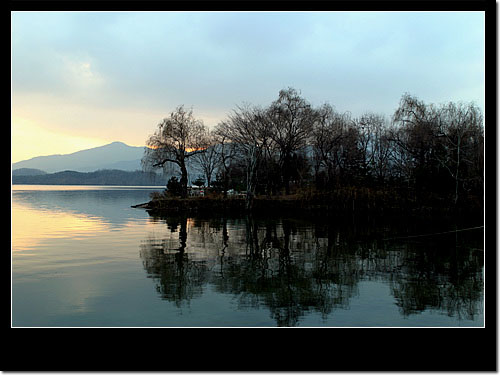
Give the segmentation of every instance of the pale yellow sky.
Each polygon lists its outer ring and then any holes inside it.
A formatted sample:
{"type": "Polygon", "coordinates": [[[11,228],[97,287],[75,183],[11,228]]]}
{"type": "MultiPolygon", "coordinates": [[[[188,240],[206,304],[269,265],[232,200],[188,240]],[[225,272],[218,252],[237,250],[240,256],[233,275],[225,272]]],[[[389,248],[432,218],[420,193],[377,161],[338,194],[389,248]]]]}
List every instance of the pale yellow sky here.
{"type": "MultiPolygon", "coordinates": [[[[89,102],[84,100],[43,94],[21,93],[12,96],[11,138],[11,159],[12,163],[38,156],[72,153],[81,150],[101,146],[116,141],[120,141],[132,146],[144,146],[149,135],[153,134],[158,124],[169,112],[146,108],[106,106],[102,103],[89,102]]],[[[203,121],[208,127],[215,124],[225,115],[216,113],[195,111],[195,116],[203,121]]]]}
{"type": "Polygon", "coordinates": [[[110,142],[103,139],[83,137],[49,130],[44,128],[29,120],[16,116],[12,116],[12,131],[11,135],[12,149],[11,158],[13,163],[23,160],[29,159],[36,156],[56,154],[62,154],[71,153],[80,150],[100,146],[110,142]]]}
{"type": "Polygon", "coordinates": [[[41,155],[65,154],[100,146],[116,141],[120,141],[132,146],[144,146],[147,136],[154,132],[156,124],[160,122],[164,115],[154,111],[147,112],[124,108],[107,108],[86,103],[76,103],[71,99],[39,94],[15,94],[13,98],[11,125],[11,157],[13,163],[41,155]]]}
{"type": "MultiPolygon", "coordinates": [[[[120,108],[92,99],[92,95],[97,96],[99,89],[75,89],[75,94],[67,95],[54,95],[50,93],[32,92],[16,92],[12,94],[11,140],[12,144],[11,153],[12,163],[38,156],[46,155],[71,153],[84,149],[100,146],[116,141],[121,141],[132,146],[144,145],[148,135],[154,132],[155,124],[159,122],[163,115],[159,112],[151,111],[147,112],[134,108],[120,108]]],[[[85,77],[77,76],[78,86],[82,85],[82,81],[85,77]]]]}

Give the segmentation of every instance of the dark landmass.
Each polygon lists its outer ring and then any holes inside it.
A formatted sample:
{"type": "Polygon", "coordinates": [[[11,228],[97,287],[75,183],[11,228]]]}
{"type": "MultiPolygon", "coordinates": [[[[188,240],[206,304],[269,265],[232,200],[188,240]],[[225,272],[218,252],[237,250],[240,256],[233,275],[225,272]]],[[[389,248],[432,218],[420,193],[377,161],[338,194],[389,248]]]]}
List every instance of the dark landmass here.
{"type": "Polygon", "coordinates": [[[31,168],[20,168],[18,169],[14,169],[12,172],[12,176],[30,176],[43,175],[48,173],[44,171],[39,169],[31,168]]]}
{"type": "Polygon", "coordinates": [[[55,173],[35,175],[15,175],[13,172],[12,181],[13,184],[29,184],[52,185],[100,185],[143,186],[157,186],[164,185],[164,178],[157,175],[158,174],[139,171],[105,170],[100,170],[92,172],[87,172],[65,171],[55,173]]]}
{"type": "MultiPolygon", "coordinates": [[[[436,196],[427,198],[424,202],[410,197],[398,196],[393,190],[380,191],[358,188],[345,188],[327,192],[306,192],[292,195],[272,196],[255,196],[251,213],[263,214],[267,216],[280,215],[325,215],[330,217],[351,215],[390,216],[413,215],[422,217],[445,216],[470,216],[482,221],[483,213],[483,200],[478,197],[472,197],[461,205],[452,205],[449,201],[436,196]]],[[[133,206],[135,208],[143,208],[153,215],[165,216],[178,213],[197,214],[232,214],[247,213],[244,197],[225,197],[215,194],[204,197],[179,198],[157,193],[152,196],[151,201],[133,206]]]]}

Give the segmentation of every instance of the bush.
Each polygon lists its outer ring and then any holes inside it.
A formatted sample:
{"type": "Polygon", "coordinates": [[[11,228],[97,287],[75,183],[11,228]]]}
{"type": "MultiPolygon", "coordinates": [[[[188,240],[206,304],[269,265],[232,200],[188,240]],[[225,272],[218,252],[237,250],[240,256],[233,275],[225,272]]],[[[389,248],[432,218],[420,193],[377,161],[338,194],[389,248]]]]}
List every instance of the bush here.
{"type": "Polygon", "coordinates": [[[167,186],[167,194],[170,196],[181,196],[182,192],[182,188],[180,183],[178,179],[174,176],[172,177],[171,177],[167,183],[166,188],[167,186]]]}
{"type": "Polygon", "coordinates": [[[199,187],[200,187],[204,186],[205,182],[205,180],[203,178],[199,177],[192,183],[195,185],[199,187]]]}
{"type": "Polygon", "coordinates": [[[165,195],[166,191],[160,192],[155,192],[157,191],[150,193],[150,199],[152,200],[156,200],[165,198],[165,195]]]}

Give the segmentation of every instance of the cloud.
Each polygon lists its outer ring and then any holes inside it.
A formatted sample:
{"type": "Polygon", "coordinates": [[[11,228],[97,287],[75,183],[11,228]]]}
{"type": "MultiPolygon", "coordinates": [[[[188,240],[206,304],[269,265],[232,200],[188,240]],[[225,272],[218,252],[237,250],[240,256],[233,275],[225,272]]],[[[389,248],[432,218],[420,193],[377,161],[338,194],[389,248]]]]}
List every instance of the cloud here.
{"type": "Polygon", "coordinates": [[[340,110],[348,110],[356,114],[371,110],[391,116],[403,92],[411,92],[426,102],[473,101],[484,108],[484,14],[480,12],[12,12],[12,78],[13,112],[26,111],[30,104],[52,129],[60,127],[91,136],[98,126],[105,135],[121,134],[129,139],[154,130],[157,122],[180,104],[192,107],[209,124],[214,124],[242,102],[265,106],[276,99],[280,89],[290,86],[302,91],[303,96],[317,106],[328,101],[340,110]],[[26,101],[37,97],[38,103],[26,101]]]}

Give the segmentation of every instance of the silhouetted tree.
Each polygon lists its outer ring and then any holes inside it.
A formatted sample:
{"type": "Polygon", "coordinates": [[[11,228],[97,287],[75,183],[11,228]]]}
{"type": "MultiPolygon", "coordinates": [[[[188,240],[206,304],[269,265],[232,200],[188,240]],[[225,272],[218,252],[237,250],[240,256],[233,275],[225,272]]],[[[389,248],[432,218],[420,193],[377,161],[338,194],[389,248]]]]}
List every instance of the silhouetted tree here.
{"type": "MultiPolygon", "coordinates": [[[[227,194],[228,189],[246,190],[246,208],[251,210],[255,194],[291,194],[291,186],[315,186],[328,199],[346,202],[352,198],[352,211],[356,198],[369,203],[379,198],[387,202],[385,194],[392,189],[400,200],[394,207],[404,204],[424,203],[428,206],[437,204],[478,202],[482,195],[484,180],[484,141],[483,118],[480,109],[473,104],[451,103],[440,105],[427,104],[413,95],[404,93],[390,122],[383,115],[368,113],[354,119],[349,112],[340,113],[327,103],[315,109],[294,87],[280,90],[278,98],[265,108],[248,105],[239,106],[211,132],[188,111],[181,106],[159,125],[156,133],[148,139],[142,166],[150,169],[174,165],[180,168],[181,197],[187,195],[187,175],[186,160],[192,157],[204,175],[207,185],[215,185],[215,190],[227,194]],[[314,171],[314,182],[310,171],[314,171]]],[[[345,203],[336,207],[347,207],[345,203]]]]}
{"type": "Polygon", "coordinates": [[[396,136],[393,140],[399,149],[400,162],[407,163],[403,168],[408,174],[406,177],[416,190],[417,197],[435,183],[438,172],[438,163],[436,158],[437,146],[438,120],[438,115],[434,107],[425,105],[425,103],[414,96],[408,94],[404,94],[400,102],[400,104],[393,117],[394,122],[399,129],[394,135],[396,136]]]}
{"type": "Polygon", "coordinates": [[[236,143],[230,141],[225,131],[225,125],[222,123],[218,123],[213,132],[215,143],[216,156],[217,180],[223,192],[224,197],[226,197],[230,182],[232,170],[235,162],[237,146],[236,143]]]}
{"type": "Polygon", "coordinates": [[[454,181],[454,201],[456,205],[459,197],[459,184],[469,180],[479,179],[482,175],[474,166],[480,164],[477,157],[482,151],[482,141],[483,136],[482,125],[482,114],[478,107],[472,103],[467,105],[459,103],[459,104],[451,102],[439,110],[438,131],[437,137],[439,138],[441,148],[441,152],[436,155],[439,162],[449,173],[454,181]]]}
{"type": "Polygon", "coordinates": [[[362,165],[362,169],[365,174],[372,177],[380,184],[385,182],[390,172],[391,145],[389,137],[387,120],[381,115],[370,113],[366,113],[355,122],[359,132],[359,147],[363,158],[362,165]]]}
{"type": "Polygon", "coordinates": [[[316,160],[316,174],[318,174],[321,168],[325,171],[330,188],[335,183],[340,183],[342,174],[349,165],[353,155],[354,157],[357,140],[356,136],[352,129],[352,121],[349,113],[339,114],[329,104],[325,104],[318,110],[318,114],[313,129],[312,140],[315,162],[316,160]]]}
{"type": "Polygon", "coordinates": [[[481,165],[483,146],[482,113],[475,104],[449,103],[445,105],[437,106],[427,104],[413,96],[406,94],[402,98],[399,107],[396,111],[393,118],[396,128],[392,132],[391,137],[396,149],[394,153],[396,163],[415,187],[417,194],[425,191],[434,192],[451,193],[454,203],[457,204],[461,191],[468,182],[479,181],[482,186],[482,170],[481,165]],[[450,190],[450,178],[453,183],[450,190]]]}
{"type": "Polygon", "coordinates": [[[217,149],[218,145],[217,138],[214,132],[207,129],[205,129],[204,144],[201,146],[204,152],[198,153],[193,159],[195,163],[198,168],[203,174],[205,178],[206,186],[211,187],[212,179],[215,171],[218,166],[218,151],[217,149]]]}
{"type": "Polygon", "coordinates": [[[185,110],[183,106],[180,106],[160,123],[154,135],[150,136],[146,143],[145,153],[142,159],[142,164],[144,169],[149,169],[163,167],[168,163],[174,163],[180,168],[181,174],[180,183],[182,188],[181,193],[181,197],[187,197],[187,192],[188,174],[186,166],[186,160],[195,155],[204,152],[206,143],[205,137],[206,133],[203,122],[194,118],[192,110],[185,110]]]}
{"type": "Polygon", "coordinates": [[[251,210],[257,184],[257,171],[267,145],[271,142],[270,134],[270,130],[263,111],[260,108],[247,106],[239,107],[230,115],[228,120],[223,122],[219,126],[219,131],[223,132],[226,136],[237,148],[237,153],[243,158],[246,169],[246,208],[251,210]]]}
{"type": "Polygon", "coordinates": [[[293,88],[287,88],[279,92],[279,97],[276,101],[272,102],[267,111],[267,118],[270,123],[271,129],[270,135],[276,146],[279,153],[279,164],[281,171],[282,179],[286,194],[290,194],[290,180],[291,176],[294,172],[292,159],[295,153],[306,146],[306,141],[310,138],[316,113],[308,102],[293,88]]]}

